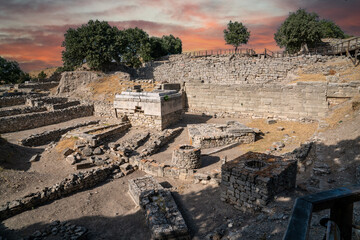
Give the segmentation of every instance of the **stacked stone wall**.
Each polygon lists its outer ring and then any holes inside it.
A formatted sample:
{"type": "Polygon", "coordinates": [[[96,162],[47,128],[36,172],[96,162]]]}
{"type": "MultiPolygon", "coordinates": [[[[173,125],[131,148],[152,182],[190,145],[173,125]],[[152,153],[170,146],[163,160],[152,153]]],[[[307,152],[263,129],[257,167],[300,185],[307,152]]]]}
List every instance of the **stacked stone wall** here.
{"type": "Polygon", "coordinates": [[[0,107],[6,107],[18,105],[22,105],[25,104],[27,96],[12,96],[10,97],[1,97],[0,100],[0,107]]]}
{"type": "Polygon", "coordinates": [[[48,82],[30,83],[25,83],[19,84],[16,86],[14,86],[18,89],[28,88],[40,90],[49,90],[53,88],[58,86],[59,82],[54,82],[54,81],[52,82],[48,82]]]}
{"type": "Polygon", "coordinates": [[[27,195],[19,199],[12,201],[0,206],[0,220],[3,220],[22,212],[47,203],[81,190],[89,188],[94,186],[104,181],[113,174],[114,170],[119,169],[120,164],[116,163],[108,166],[83,172],[76,173],[71,175],[60,182],[50,187],[46,187],[40,191],[33,193],[27,195]]]}
{"type": "Polygon", "coordinates": [[[30,113],[39,112],[43,112],[47,111],[47,108],[45,107],[24,107],[26,108],[20,107],[13,107],[15,108],[5,110],[1,110],[0,108],[0,117],[3,117],[17,115],[30,113]]]}
{"type": "Polygon", "coordinates": [[[251,85],[221,85],[194,83],[188,83],[186,86],[187,97],[189,109],[192,110],[214,113],[244,114],[262,117],[271,116],[275,116],[279,118],[294,118],[292,119],[305,118],[316,119],[320,117],[324,117],[328,109],[328,104],[326,100],[327,83],[299,83],[296,85],[279,85],[273,84],[251,85]]]}
{"type": "Polygon", "coordinates": [[[185,87],[187,95],[187,103],[190,111],[196,111],[207,112],[212,114],[219,113],[226,113],[236,115],[248,115],[260,117],[275,117],[285,119],[298,119],[302,118],[309,119],[319,119],[325,117],[329,108],[329,98],[351,98],[355,96],[359,96],[360,84],[355,82],[350,83],[338,84],[322,82],[301,82],[290,85],[271,84],[237,85],[225,85],[205,84],[199,83],[186,83],[185,87]]]}
{"type": "Polygon", "coordinates": [[[67,108],[79,105],[80,103],[80,101],[69,101],[69,102],[54,104],[47,105],[48,110],[51,111],[67,108]]]}
{"type": "Polygon", "coordinates": [[[64,109],[47,112],[34,113],[12,116],[4,117],[0,118],[0,133],[12,132],[35,128],[39,127],[58,123],[81,117],[92,116],[93,114],[93,105],[80,105],[78,106],[72,107],[64,109]]]}
{"type": "Polygon", "coordinates": [[[80,123],[69,127],[54,129],[56,130],[46,131],[39,134],[32,135],[21,140],[20,139],[20,143],[24,146],[38,146],[50,143],[52,141],[56,141],[60,139],[62,135],[74,129],[89,125],[98,124],[99,120],[95,121],[91,121],[80,123]]]}
{"type": "Polygon", "coordinates": [[[243,83],[247,84],[257,83],[280,82],[286,79],[287,76],[299,67],[310,66],[318,62],[326,62],[335,58],[332,56],[309,55],[305,56],[277,58],[266,58],[242,57],[239,55],[224,55],[193,58],[186,55],[171,55],[168,61],[155,62],[143,68],[138,70],[139,77],[153,78],[157,81],[166,81],[170,83],[190,82],[195,80],[200,80],[205,83],[224,84],[238,84],[243,83]]]}

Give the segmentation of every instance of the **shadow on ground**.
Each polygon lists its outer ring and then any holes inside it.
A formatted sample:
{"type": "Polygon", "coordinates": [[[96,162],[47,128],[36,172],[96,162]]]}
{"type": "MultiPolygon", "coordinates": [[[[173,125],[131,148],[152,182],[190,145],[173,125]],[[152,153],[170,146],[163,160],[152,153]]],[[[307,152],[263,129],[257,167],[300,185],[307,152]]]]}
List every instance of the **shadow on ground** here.
{"type": "Polygon", "coordinates": [[[36,154],[40,154],[45,150],[42,148],[33,148],[20,146],[6,141],[5,139],[1,138],[0,139],[0,167],[7,169],[20,170],[28,170],[32,164],[28,161],[36,154]]]}
{"type": "MultiPolygon", "coordinates": [[[[204,239],[207,234],[217,228],[225,224],[227,226],[231,219],[233,224],[232,231],[240,231],[242,235],[242,239],[262,239],[261,237],[266,235],[266,239],[281,239],[286,229],[288,221],[294,201],[298,197],[304,194],[297,191],[285,193],[282,199],[286,199],[286,201],[269,204],[269,207],[273,208],[275,213],[267,213],[261,212],[253,214],[248,213],[244,213],[225,203],[220,200],[220,187],[207,187],[197,191],[200,185],[188,184],[189,188],[185,192],[180,186],[173,195],[188,226],[191,236],[197,239],[204,239]],[[281,214],[280,218],[274,217],[274,214],[281,214]],[[287,216],[287,218],[282,218],[282,216],[287,216]]],[[[144,215],[142,211],[133,209],[133,213],[129,214],[112,217],[98,216],[85,216],[70,220],[71,223],[85,227],[89,230],[88,239],[150,239],[151,234],[146,224],[144,215]]],[[[360,153],[360,137],[350,140],[343,140],[334,145],[314,144],[313,148],[315,148],[321,158],[315,161],[333,163],[334,168],[339,168],[345,165],[358,164],[360,153]]],[[[27,226],[20,230],[14,231],[5,228],[3,223],[0,224],[0,236],[6,237],[8,240],[15,239],[30,235],[37,230],[42,230],[50,223],[44,223],[39,221],[38,223],[27,226]]],[[[318,225],[313,225],[314,235],[311,239],[315,239],[323,234],[323,229],[318,225]]],[[[353,167],[346,170],[349,173],[354,171],[353,167]]],[[[219,160],[214,158],[209,160],[209,162],[219,160]]],[[[336,187],[341,186],[341,181],[336,187]]],[[[319,192],[327,189],[319,189],[319,192]]],[[[34,211],[34,215],[36,215],[36,208],[34,211]]],[[[339,174],[335,172],[331,174],[339,174]]]]}

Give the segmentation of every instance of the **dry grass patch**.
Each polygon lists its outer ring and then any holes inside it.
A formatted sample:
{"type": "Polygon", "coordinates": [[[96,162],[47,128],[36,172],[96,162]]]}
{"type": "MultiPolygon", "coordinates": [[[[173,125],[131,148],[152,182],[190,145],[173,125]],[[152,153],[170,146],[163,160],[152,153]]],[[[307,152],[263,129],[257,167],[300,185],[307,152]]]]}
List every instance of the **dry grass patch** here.
{"type": "Polygon", "coordinates": [[[342,82],[360,81],[360,65],[356,66],[358,67],[353,67],[346,70],[340,73],[340,77],[342,78],[342,82]]]}
{"type": "Polygon", "coordinates": [[[356,96],[358,97],[354,97],[351,101],[347,101],[334,107],[333,108],[329,115],[325,120],[328,125],[328,127],[321,130],[323,131],[328,129],[332,129],[336,127],[340,124],[345,121],[348,121],[353,119],[357,110],[359,110],[360,102],[360,96],[356,96]]]}
{"type": "Polygon", "coordinates": [[[286,152],[291,151],[306,141],[314,134],[317,129],[318,125],[317,123],[302,123],[291,121],[279,121],[274,124],[267,124],[265,119],[256,119],[248,123],[247,126],[260,129],[264,134],[262,138],[253,143],[249,144],[241,145],[239,147],[241,151],[245,151],[264,152],[270,148],[274,142],[281,142],[285,143],[285,147],[282,150],[282,152],[286,152]],[[287,135],[289,136],[285,142],[286,136],[287,135]],[[279,130],[279,128],[284,128],[284,130],[279,130]]]}
{"type": "Polygon", "coordinates": [[[291,82],[289,83],[304,82],[326,82],[326,77],[322,74],[307,74],[301,73],[298,78],[291,82]]]}
{"type": "Polygon", "coordinates": [[[72,138],[68,138],[62,139],[60,140],[55,148],[55,150],[59,153],[63,152],[66,148],[68,148],[73,149],[75,145],[75,144],[78,139],[77,137],[70,137],[72,138]]]}
{"type": "Polygon", "coordinates": [[[119,76],[113,75],[111,76],[107,76],[100,79],[87,85],[93,95],[94,100],[103,100],[103,99],[108,102],[113,102],[115,97],[115,93],[120,93],[125,90],[136,85],[141,85],[144,90],[148,92],[153,90],[155,86],[155,83],[137,83],[133,81],[126,80],[122,80],[119,76]]]}

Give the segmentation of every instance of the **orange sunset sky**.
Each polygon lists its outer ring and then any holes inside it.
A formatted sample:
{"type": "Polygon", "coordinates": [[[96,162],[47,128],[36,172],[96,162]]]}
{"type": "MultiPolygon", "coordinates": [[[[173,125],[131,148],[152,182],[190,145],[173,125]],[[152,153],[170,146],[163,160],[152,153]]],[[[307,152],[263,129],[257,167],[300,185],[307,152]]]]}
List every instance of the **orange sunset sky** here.
{"type": "Polygon", "coordinates": [[[115,0],[0,0],[0,55],[5,58],[18,61],[22,69],[27,71],[62,65],[61,56],[62,49],[61,44],[64,39],[64,34],[69,27],[76,27],[95,19],[107,21],[112,25],[122,29],[132,27],[138,27],[143,29],[151,36],[159,36],[171,34],[182,39],[183,51],[226,48],[232,47],[224,44],[223,31],[230,20],[242,22],[251,33],[249,43],[243,47],[252,48],[260,52],[266,47],[273,50],[279,49],[273,39],[274,33],[290,12],[294,12],[299,8],[304,8],[308,11],[318,13],[321,18],[330,19],[340,26],[347,34],[360,36],[360,0],[205,0],[135,0],[129,1],[115,0]]]}

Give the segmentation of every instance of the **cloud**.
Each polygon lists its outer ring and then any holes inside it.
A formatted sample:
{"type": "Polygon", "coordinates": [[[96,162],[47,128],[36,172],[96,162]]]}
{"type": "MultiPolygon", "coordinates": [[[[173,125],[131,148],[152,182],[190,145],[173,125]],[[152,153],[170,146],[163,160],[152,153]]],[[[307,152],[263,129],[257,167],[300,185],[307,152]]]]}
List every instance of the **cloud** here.
{"type": "Polygon", "coordinates": [[[262,52],[265,47],[274,50],[278,50],[274,39],[274,33],[290,12],[294,12],[299,8],[304,8],[308,11],[318,13],[321,18],[331,19],[349,34],[360,35],[360,14],[355,10],[360,9],[360,0],[256,0],[248,1],[226,0],[184,0],[180,1],[172,0],[136,0],[129,2],[114,0],[106,0],[102,1],[94,0],[25,0],[9,1],[1,0],[0,15],[0,55],[17,60],[24,69],[57,66],[61,65],[61,44],[64,39],[63,35],[69,27],[77,27],[91,19],[107,20],[111,26],[116,26],[120,29],[138,27],[143,29],[152,36],[159,36],[171,34],[182,39],[184,51],[208,49],[230,48],[223,39],[223,32],[229,20],[242,22],[251,32],[249,43],[245,47],[250,47],[262,52]]]}

